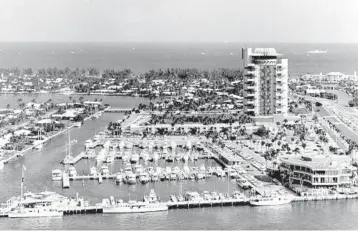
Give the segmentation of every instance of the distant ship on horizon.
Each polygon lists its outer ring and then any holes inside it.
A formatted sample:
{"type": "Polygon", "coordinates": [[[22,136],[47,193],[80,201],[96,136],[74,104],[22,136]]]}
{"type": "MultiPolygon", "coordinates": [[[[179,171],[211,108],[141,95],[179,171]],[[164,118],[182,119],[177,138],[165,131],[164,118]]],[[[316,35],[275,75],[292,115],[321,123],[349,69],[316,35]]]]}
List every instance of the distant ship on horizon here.
{"type": "Polygon", "coordinates": [[[318,49],[314,50],[308,51],[305,53],[312,54],[325,54],[328,52],[323,50],[316,50],[318,49]]]}

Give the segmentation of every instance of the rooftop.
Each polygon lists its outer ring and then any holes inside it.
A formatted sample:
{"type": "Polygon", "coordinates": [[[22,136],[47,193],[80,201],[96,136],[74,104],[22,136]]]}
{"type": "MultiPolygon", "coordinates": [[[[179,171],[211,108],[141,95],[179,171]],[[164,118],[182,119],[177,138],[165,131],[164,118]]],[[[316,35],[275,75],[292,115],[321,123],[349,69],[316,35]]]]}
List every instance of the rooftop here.
{"type": "Polygon", "coordinates": [[[281,56],[281,54],[278,54],[275,49],[276,48],[255,48],[252,53],[253,56],[281,56]]]}
{"type": "Polygon", "coordinates": [[[312,170],[328,170],[333,169],[331,170],[346,168],[350,166],[350,157],[348,156],[330,155],[329,156],[323,155],[291,155],[286,157],[282,157],[281,160],[284,163],[288,164],[304,166],[310,168],[312,168],[312,170]]]}

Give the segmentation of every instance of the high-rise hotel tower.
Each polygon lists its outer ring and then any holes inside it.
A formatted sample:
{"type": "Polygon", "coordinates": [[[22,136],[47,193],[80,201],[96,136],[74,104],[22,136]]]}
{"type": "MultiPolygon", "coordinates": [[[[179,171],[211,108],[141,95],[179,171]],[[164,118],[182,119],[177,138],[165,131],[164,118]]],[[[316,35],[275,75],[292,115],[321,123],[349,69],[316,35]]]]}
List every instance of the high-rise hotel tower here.
{"type": "Polygon", "coordinates": [[[243,85],[244,95],[243,93],[244,112],[249,115],[256,116],[271,116],[277,114],[287,115],[288,107],[288,59],[280,59],[281,55],[277,53],[274,48],[243,48],[242,51],[244,81],[243,85]]]}

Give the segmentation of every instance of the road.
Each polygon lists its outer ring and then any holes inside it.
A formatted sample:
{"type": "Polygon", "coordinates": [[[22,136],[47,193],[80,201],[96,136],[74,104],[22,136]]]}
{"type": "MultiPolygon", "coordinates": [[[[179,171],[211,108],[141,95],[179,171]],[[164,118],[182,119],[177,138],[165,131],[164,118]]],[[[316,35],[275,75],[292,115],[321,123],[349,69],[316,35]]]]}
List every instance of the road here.
{"type": "Polygon", "coordinates": [[[334,93],[338,95],[338,101],[335,101],[327,99],[317,98],[309,96],[302,96],[306,99],[315,102],[320,102],[323,106],[319,107],[319,112],[316,112],[316,115],[319,117],[325,118],[334,123],[341,132],[341,134],[350,139],[358,143],[358,133],[354,130],[356,126],[358,132],[358,114],[356,109],[348,107],[348,102],[351,98],[344,92],[340,92],[334,91],[334,93]]]}

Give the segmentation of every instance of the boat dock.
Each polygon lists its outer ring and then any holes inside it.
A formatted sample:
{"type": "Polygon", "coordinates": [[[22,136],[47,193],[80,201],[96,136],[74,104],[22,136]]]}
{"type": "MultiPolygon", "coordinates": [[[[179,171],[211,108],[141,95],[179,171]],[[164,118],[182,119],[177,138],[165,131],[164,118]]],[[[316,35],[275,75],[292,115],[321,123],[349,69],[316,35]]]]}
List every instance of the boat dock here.
{"type": "Polygon", "coordinates": [[[191,208],[209,207],[222,206],[231,206],[246,205],[249,203],[248,200],[240,199],[223,199],[221,200],[209,200],[191,201],[171,202],[167,202],[168,207],[169,209],[184,208],[188,209],[191,208]]]}
{"type": "Polygon", "coordinates": [[[66,215],[86,214],[92,214],[103,213],[103,207],[101,206],[86,206],[82,207],[78,207],[63,209],[63,214],[66,215]]]}
{"type": "MultiPolygon", "coordinates": [[[[43,145],[50,140],[51,140],[61,134],[75,127],[75,125],[70,125],[72,126],[67,127],[60,131],[54,134],[46,139],[42,140],[36,144],[34,145],[32,145],[25,149],[15,153],[13,155],[6,159],[0,161],[1,162],[4,164],[6,164],[12,160],[20,156],[22,156],[27,152],[34,149],[35,148],[40,145],[43,145]]],[[[99,114],[109,108],[111,107],[108,107],[102,111],[98,111],[97,113],[94,114],[99,114]]],[[[92,117],[88,117],[83,120],[86,121],[88,120],[92,117]]]]}
{"type": "Polygon", "coordinates": [[[134,109],[130,108],[108,108],[104,110],[104,112],[113,113],[121,113],[130,112],[134,109]]]}
{"type": "Polygon", "coordinates": [[[79,180],[99,180],[100,176],[103,179],[115,179],[116,177],[116,175],[114,174],[111,174],[107,175],[99,175],[91,176],[93,175],[72,176],[68,178],[72,181],[79,180]]]}

